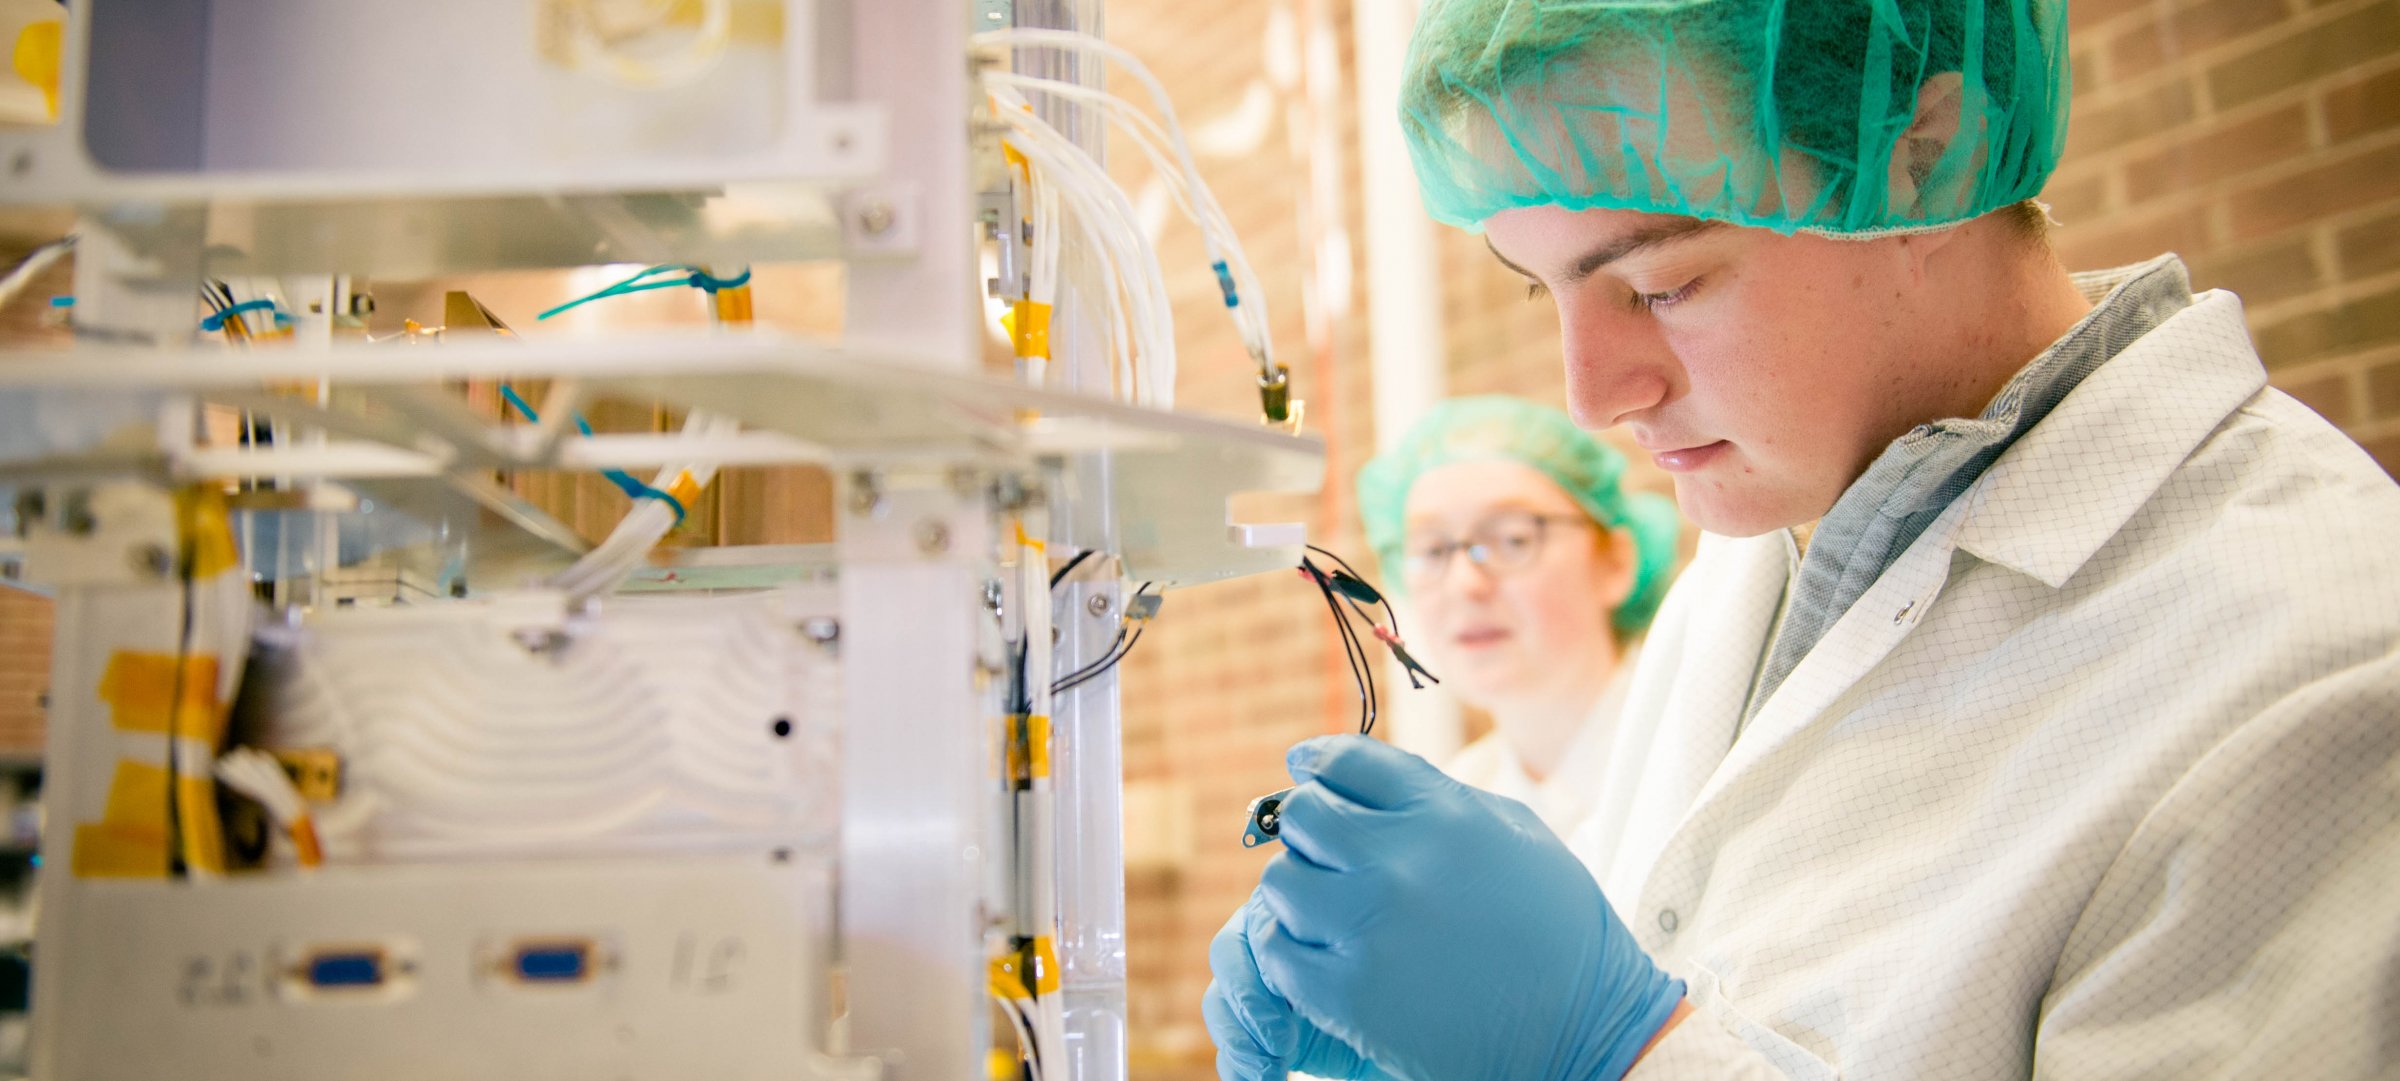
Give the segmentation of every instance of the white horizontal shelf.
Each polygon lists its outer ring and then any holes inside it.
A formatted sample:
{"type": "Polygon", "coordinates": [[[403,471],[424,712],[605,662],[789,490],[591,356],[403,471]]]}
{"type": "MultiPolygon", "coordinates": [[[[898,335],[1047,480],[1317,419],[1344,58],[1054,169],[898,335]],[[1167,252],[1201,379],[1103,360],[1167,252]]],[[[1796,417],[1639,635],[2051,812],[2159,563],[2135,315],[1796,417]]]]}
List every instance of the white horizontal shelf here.
{"type": "MultiPolygon", "coordinates": [[[[1107,478],[1117,549],[1133,577],[1172,585],[1249,573],[1295,563],[1298,550],[1289,544],[1250,548],[1243,537],[1283,543],[1289,536],[1230,530],[1228,501],[1240,493],[1314,493],[1324,474],[1322,442],[1254,425],[1155,410],[981,376],[936,371],[893,349],[823,343],[762,330],[640,334],[588,340],[569,338],[454,340],[434,348],[353,345],[225,350],[89,346],[50,356],[20,354],[0,362],[0,395],[48,391],[134,398],[168,394],[229,401],[274,416],[279,404],[260,388],[326,379],[340,392],[407,408],[365,417],[321,448],[171,451],[163,469],[179,476],[405,478],[504,468],[636,467],[692,458],[692,445],[663,435],[543,440],[527,425],[493,423],[424,389],[466,379],[540,379],[579,386],[582,395],[703,409],[742,420],[749,433],[708,447],[710,456],[747,464],[808,461],[841,470],[983,466],[1021,469],[1103,454],[1108,467],[1079,474],[1107,478]]],[[[140,466],[120,453],[0,463],[0,480],[82,477],[140,466]]],[[[285,399],[284,423],[333,429],[339,422],[310,403],[285,399]]]]}

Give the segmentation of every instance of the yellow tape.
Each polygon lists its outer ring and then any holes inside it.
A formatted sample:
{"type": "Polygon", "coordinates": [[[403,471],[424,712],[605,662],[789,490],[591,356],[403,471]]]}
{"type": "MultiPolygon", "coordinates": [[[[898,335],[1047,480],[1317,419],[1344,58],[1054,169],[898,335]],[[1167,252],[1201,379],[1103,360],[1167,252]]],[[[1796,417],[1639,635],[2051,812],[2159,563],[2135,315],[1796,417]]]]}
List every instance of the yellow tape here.
{"type": "Polygon", "coordinates": [[[1009,950],[993,958],[989,963],[987,977],[989,991],[995,997],[1008,1000],[1021,1000],[1058,992],[1060,986],[1059,963],[1054,942],[1049,936],[1040,936],[1019,948],[1009,950]]]}
{"type": "MultiPolygon", "coordinates": [[[[778,45],[784,38],[784,6],[780,3],[758,3],[731,1],[726,37],[730,42],[753,45],[778,45]]],[[[695,28],[703,25],[705,10],[703,0],[672,0],[661,16],[662,23],[682,28],[695,28]]]]}
{"type": "Polygon", "coordinates": [[[1033,538],[1024,530],[1021,519],[1012,519],[1012,527],[1016,544],[1020,547],[1030,549],[1034,551],[1046,553],[1046,543],[1038,539],[1033,538]]]}
{"type": "Polygon", "coordinates": [[[178,489],[175,494],[178,519],[179,540],[190,563],[190,576],[196,580],[210,579],[237,568],[239,561],[231,527],[229,510],[224,490],[213,485],[194,485],[178,489]]]}
{"type": "MultiPolygon", "coordinates": [[[[122,759],[116,764],[101,821],[76,825],[70,867],[77,877],[160,878],[167,876],[167,772],[163,766],[122,759]]],[[[187,775],[176,778],[176,802],[183,833],[186,865],[194,869],[220,873],[225,869],[222,838],[215,807],[213,782],[208,777],[187,775]]]]}
{"type": "Polygon", "coordinates": [[[1045,715],[1035,715],[1027,718],[1027,741],[1030,754],[1031,777],[1044,780],[1052,775],[1052,730],[1051,719],[1045,715]]]}
{"type": "Polygon", "coordinates": [[[754,321],[754,312],[752,294],[748,285],[718,289],[712,296],[715,315],[719,322],[730,324],[748,324],[754,321]]]}
{"type": "Polygon", "coordinates": [[[1017,715],[1011,718],[1011,730],[1007,743],[1007,767],[1010,781],[1023,782],[1051,777],[1052,766],[1051,719],[1045,715],[1017,715]]]}
{"type": "Polygon", "coordinates": [[[686,509],[687,513],[692,511],[702,491],[701,485],[694,479],[688,471],[681,471],[667,489],[667,493],[686,509]]]}
{"type": "Polygon", "coordinates": [[[1021,358],[1049,359],[1051,355],[1050,334],[1053,306],[1046,303],[1025,300],[1014,303],[1003,320],[1004,327],[1009,333],[1014,355],[1021,358]]]}
{"type": "Polygon", "coordinates": [[[168,734],[172,725],[177,735],[215,745],[222,730],[223,716],[217,704],[219,661],[212,653],[183,657],[179,681],[177,658],[171,654],[120,651],[112,655],[97,688],[98,697],[112,708],[112,725],[119,731],[168,734]],[[181,702],[175,700],[180,682],[181,702]]]}
{"type": "Polygon", "coordinates": [[[18,76],[42,92],[50,120],[58,120],[63,26],[62,20],[42,20],[27,24],[20,32],[13,48],[12,65],[18,76]]]}

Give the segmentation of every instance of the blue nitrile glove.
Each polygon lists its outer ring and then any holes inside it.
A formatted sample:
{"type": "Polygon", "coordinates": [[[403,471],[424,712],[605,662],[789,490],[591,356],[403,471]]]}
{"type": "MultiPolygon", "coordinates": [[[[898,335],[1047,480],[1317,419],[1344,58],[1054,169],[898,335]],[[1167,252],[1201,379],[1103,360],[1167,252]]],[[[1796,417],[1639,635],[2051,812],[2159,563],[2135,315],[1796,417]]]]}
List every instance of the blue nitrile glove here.
{"type": "Polygon", "coordinates": [[[1657,968],[1614,914],[1590,873],[1525,805],[1463,786],[1415,756],[1363,736],[1314,738],[1295,747],[1286,758],[1297,787],[1282,804],[1280,837],[1287,849],[1268,865],[1255,900],[1269,918],[1246,933],[1262,982],[1331,1042],[1346,1045],[1390,1075],[1449,1081],[1477,1078],[1610,1081],[1624,1074],[1682,1001],[1684,986],[1657,968]]]}
{"type": "Polygon", "coordinates": [[[1272,932],[1272,921],[1255,892],[1250,900],[1236,911],[1210,943],[1210,961],[1214,977],[1204,997],[1203,1014],[1216,1047],[1219,1076],[1224,1081],[1281,1081],[1294,1071],[1341,1081],[1386,1081],[1388,1076],[1364,1061],[1353,1049],[1330,1037],[1292,1011],[1288,1003],[1266,987],[1260,979],[1250,945],[1250,934],[1272,932]]]}

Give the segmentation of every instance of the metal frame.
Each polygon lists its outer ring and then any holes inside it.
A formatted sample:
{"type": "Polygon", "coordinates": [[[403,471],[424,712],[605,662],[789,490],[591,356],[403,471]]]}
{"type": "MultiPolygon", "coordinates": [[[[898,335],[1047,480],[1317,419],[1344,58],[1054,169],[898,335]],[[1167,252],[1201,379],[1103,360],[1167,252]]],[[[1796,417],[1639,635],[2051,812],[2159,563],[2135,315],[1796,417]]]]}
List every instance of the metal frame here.
{"type": "MultiPolygon", "coordinates": [[[[340,505],[339,482],[469,481],[494,468],[634,467],[690,458],[830,464],[840,477],[839,646],[845,686],[842,844],[836,912],[848,1010],[832,1051],[879,1060],[883,1077],[905,1080],[982,1076],[986,1048],[985,945],[993,898],[989,795],[996,657],[980,594],[993,575],[1003,490],[1040,493],[1053,542],[1119,555],[1125,575],[1165,587],[1290,566],[1294,535],[1230,526],[1226,500],[1240,491],[1312,491],[1322,478],[1317,440],[980,378],[975,222],[980,148],[968,33],[1004,24],[1099,30],[1098,0],[786,0],[818,49],[793,97],[796,157],[635,162],[608,170],[324,170],[114,174],[96,166],[84,139],[88,57],[67,63],[64,122],[51,131],[0,133],[0,161],[16,173],[1,202],[77,201],[86,208],[76,314],[85,338],[69,356],[0,365],[0,390],[91,413],[94,439],[37,460],[0,458],[0,487],[267,475],[307,482],[307,507],[340,505]],[[624,259],[704,262],[839,256],[850,266],[844,334],[834,343],[773,335],[641,335],[594,342],[463,340],[428,349],[334,347],[321,340],[244,354],[187,346],[193,280],[227,264],[203,246],[230,237],[249,246],[234,263],[246,273],[409,273],[624,259]],[[738,416],[754,431],[703,449],[673,437],[561,438],[560,430],[500,427],[423,391],[443,380],[504,377],[572,379],[575,395],[655,400],[738,416]],[[189,421],[195,401],[235,403],[322,438],[269,451],[202,448],[189,421]],[[730,233],[678,218],[687,201],[787,207],[785,228],[730,233]],[[97,437],[120,419],[155,421],[155,437],[137,448],[97,437]],[[259,387],[294,380],[331,386],[319,402],[278,399],[259,387]]],[[[1061,963],[1070,1055],[1050,1081],[1122,1081],[1126,1068],[1121,741],[1113,674],[1054,702],[1061,963]]],[[[1091,660],[1110,642],[1124,599],[1115,581],[1074,582],[1059,591],[1060,665],[1091,660]]],[[[1063,297],[1054,368],[1067,388],[1107,386],[1106,362],[1063,297]]],[[[91,634],[95,585],[71,583],[61,594],[61,643],[91,634]]],[[[268,9],[291,0],[161,0],[161,33],[217,3],[268,9]]],[[[82,49],[92,19],[137,11],[123,0],[74,5],[69,39],[82,49]]],[[[106,723],[79,694],[61,693],[52,721],[61,731],[106,723]]],[[[89,687],[89,655],[59,649],[54,687],[89,687]]],[[[1097,85],[1099,73],[1064,58],[1043,58],[1046,73],[1097,85]]],[[[557,524],[501,506],[478,500],[517,527],[554,531],[557,524]]],[[[1098,118],[1064,116],[1061,127],[1098,149],[1098,118]]],[[[363,22],[373,4],[319,17],[363,22]]],[[[740,580],[773,578],[773,570],[746,566],[740,580]]],[[[48,887],[54,913],[74,891],[48,887]]]]}

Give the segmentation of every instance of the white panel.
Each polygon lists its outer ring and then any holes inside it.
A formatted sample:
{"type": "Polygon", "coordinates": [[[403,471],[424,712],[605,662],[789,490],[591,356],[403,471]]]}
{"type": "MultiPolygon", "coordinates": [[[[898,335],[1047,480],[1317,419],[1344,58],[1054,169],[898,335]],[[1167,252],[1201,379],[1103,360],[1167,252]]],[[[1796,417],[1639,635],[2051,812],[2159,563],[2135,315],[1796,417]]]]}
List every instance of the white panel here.
{"type": "Polygon", "coordinates": [[[248,1081],[384,1081],[402,1077],[473,1081],[767,1081],[809,1077],[822,1026],[828,871],[818,853],[800,853],[779,864],[768,857],[537,866],[387,867],[208,883],[90,882],[76,888],[71,905],[46,910],[43,952],[75,963],[44,965],[42,983],[59,985],[38,1013],[41,1081],[118,1081],[125,1078],[241,1078],[248,1081]],[[512,979],[498,964],[514,945],[584,938],[597,946],[590,978],[577,984],[533,985],[512,979]],[[385,988],[304,991],[293,975],[316,950],[383,947],[393,963],[385,988]]]}

